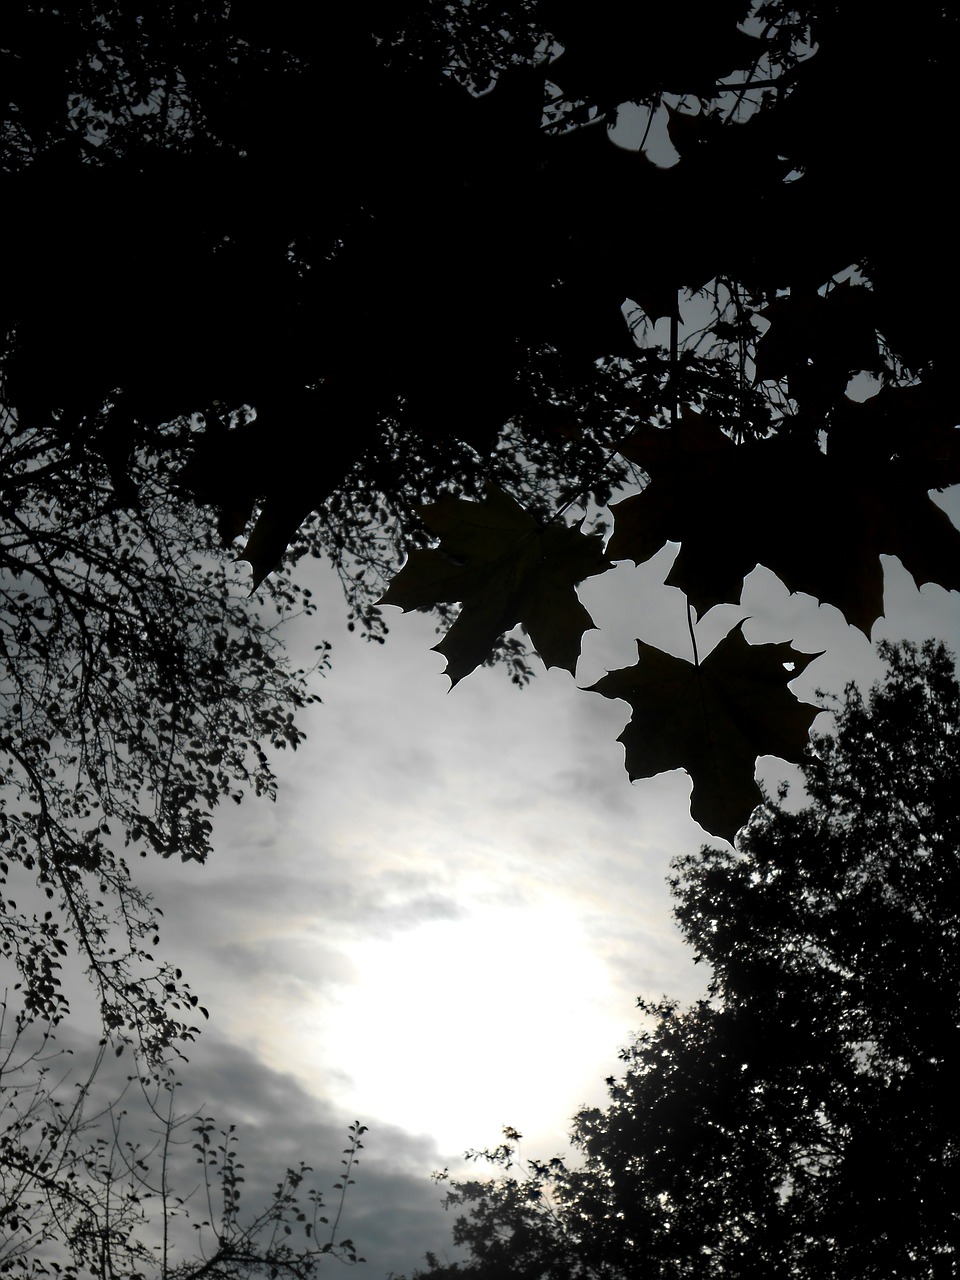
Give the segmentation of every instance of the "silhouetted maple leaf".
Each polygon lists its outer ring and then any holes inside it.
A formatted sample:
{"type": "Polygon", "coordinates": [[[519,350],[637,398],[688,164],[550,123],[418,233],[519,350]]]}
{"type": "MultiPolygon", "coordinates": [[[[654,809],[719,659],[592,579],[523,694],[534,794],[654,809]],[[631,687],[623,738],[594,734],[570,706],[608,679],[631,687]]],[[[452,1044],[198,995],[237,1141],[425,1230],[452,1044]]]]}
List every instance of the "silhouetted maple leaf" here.
{"type": "Polygon", "coordinates": [[[933,385],[916,384],[908,386],[883,386],[877,394],[863,401],[844,398],[835,405],[831,413],[829,455],[837,460],[847,459],[852,467],[863,461],[896,458],[898,475],[924,489],[941,489],[960,483],[960,429],[955,425],[957,418],[942,392],[933,385]]]}
{"type": "MultiPolygon", "coordinates": [[[[623,453],[646,469],[652,481],[642,492],[614,505],[615,531],[608,547],[610,558],[645,562],[670,540],[682,544],[666,583],[684,590],[700,617],[717,603],[739,603],[744,577],[760,563],[772,570],[792,593],[802,591],[839,608],[848,622],[868,634],[883,611],[882,554],[898,556],[919,586],[931,581],[947,589],[960,589],[960,532],[929,498],[921,461],[914,458],[906,469],[897,458],[825,455],[813,444],[773,438],[736,445],[711,421],[693,414],[670,429],[641,428],[620,446],[623,453]]],[[[931,476],[940,474],[943,462],[931,456],[931,476]]]]}
{"type": "Polygon", "coordinates": [[[372,442],[376,429],[368,419],[348,432],[316,429],[315,423],[322,413],[333,421],[344,412],[343,396],[356,396],[339,380],[328,380],[321,389],[285,394],[260,405],[257,414],[233,426],[208,411],[206,429],[194,445],[191,456],[179,474],[179,482],[198,503],[207,503],[219,509],[218,530],[226,547],[245,532],[256,508],[260,508],[239,558],[251,564],[254,590],[278,567],[304,521],[321,506],[372,442]]]}
{"type": "Polygon", "coordinates": [[[812,401],[822,407],[830,406],[842,397],[851,374],[862,370],[879,371],[882,366],[877,340],[875,321],[876,302],[873,291],[846,281],[824,296],[814,292],[777,298],[757,313],[771,324],[757,344],[755,355],[755,372],[759,380],[788,378],[792,396],[807,405],[812,401]]]}
{"type": "Polygon", "coordinates": [[[314,491],[305,486],[292,483],[284,495],[271,495],[265,500],[239,558],[250,563],[253,575],[252,590],[256,590],[267,576],[279,566],[290,544],[294,541],[301,526],[318,504],[314,491]]]}
{"type": "Polygon", "coordinates": [[[807,744],[809,727],[821,708],[798,701],[786,687],[820,654],[804,654],[785,642],[751,646],[742,636],[742,622],[736,625],[698,667],[638,640],[639,660],[635,666],[610,672],[588,690],[629,702],[635,713],[618,740],[625,746],[625,764],[631,781],[681,767],[692,777],[691,814],[708,832],[732,841],[763,797],[754,775],[757,757],[768,753],[798,764],[807,744]]]}
{"type": "Polygon", "coordinates": [[[520,622],[547,667],[560,666],[574,674],[584,631],[595,626],[574,590],[579,581],[611,568],[602,551],[602,538],[556,522],[542,526],[510,496],[490,486],[482,503],[447,496],[420,510],[424,521],[441,539],[437,549],[414,550],[379,602],[408,610],[462,601],[459,617],[435,649],[447,658],[447,672],[453,685],[484,662],[492,652],[498,639],[520,622]]]}

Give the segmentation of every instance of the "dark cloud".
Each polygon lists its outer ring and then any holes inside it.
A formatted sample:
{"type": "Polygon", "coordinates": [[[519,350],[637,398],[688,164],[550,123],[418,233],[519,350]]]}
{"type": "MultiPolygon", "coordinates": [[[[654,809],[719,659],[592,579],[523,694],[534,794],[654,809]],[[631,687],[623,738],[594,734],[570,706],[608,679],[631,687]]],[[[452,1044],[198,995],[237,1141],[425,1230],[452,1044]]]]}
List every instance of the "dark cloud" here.
{"type": "MultiPolygon", "coordinates": [[[[242,1220],[265,1208],[287,1168],[298,1168],[301,1162],[313,1167],[304,1187],[315,1186],[322,1195],[331,1222],[337,1213],[342,1159],[349,1141],[348,1124],[365,1118],[344,1114],[307,1093],[291,1076],[265,1068],[249,1051],[209,1034],[190,1049],[190,1060],[179,1065],[173,1103],[177,1124],[168,1156],[171,1186],[175,1196],[187,1198],[186,1211],[172,1223],[172,1238],[189,1257],[198,1245],[193,1224],[209,1217],[203,1174],[195,1149],[197,1116],[215,1119],[217,1135],[235,1125],[238,1159],[243,1163],[242,1220]]],[[[441,1161],[433,1142],[379,1122],[370,1122],[346,1197],[338,1236],[349,1236],[367,1261],[358,1274],[378,1280],[392,1272],[410,1274],[428,1249],[455,1257],[450,1238],[451,1220],[442,1209],[440,1191],[430,1177],[441,1161]]],[[[155,1147],[162,1125],[147,1099],[163,1114],[170,1095],[164,1091],[145,1093],[129,1078],[132,1060],[108,1053],[90,1091],[87,1116],[104,1113],[104,1124],[87,1132],[88,1143],[107,1133],[107,1123],[116,1127],[122,1147],[132,1143],[155,1175],[159,1171],[160,1153],[155,1147]]],[[[74,1080],[83,1079],[96,1052],[95,1040],[66,1027],[60,1035],[60,1047],[71,1050],[74,1080]]],[[[152,1201],[148,1236],[161,1237],[161,1226],[152,1201]]]]}

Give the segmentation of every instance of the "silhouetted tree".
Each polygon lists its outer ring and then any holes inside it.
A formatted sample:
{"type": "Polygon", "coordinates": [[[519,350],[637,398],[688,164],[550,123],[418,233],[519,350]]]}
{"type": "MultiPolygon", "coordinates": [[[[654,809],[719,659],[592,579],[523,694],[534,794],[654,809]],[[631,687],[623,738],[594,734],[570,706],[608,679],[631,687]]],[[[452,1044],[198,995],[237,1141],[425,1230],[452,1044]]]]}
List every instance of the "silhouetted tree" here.
{"type": "MultiPolygon", "coordinates": [[[[282,615],[311,604],[291,581],[291,563],[305,551],[330,558],[348,594],[351,626],[382,640],[380,601],[436,611],[452,678],[501,659],[519,684],[530,676],[518,621],[546,663],[575,669],[587,617],[574,589],[615,559],[646,560],[670,540],[683,548],[668,580],[686,593],[690,613],[740,599],[743,577],[759,562],[869,631],[883,604],[881,554],[898,555],[918,581],[960,587],[960,535],[926,495],[959,479],[952,332],[932,319],[957,285],[952,208],[941,141],[956,120],[957,14],[933,0],[917,0],[902,23],[881,22],[866,1],[697,0],[661,6],[549,1],[341,5],[314,12],[241,0],[51,3],[10,0],[0,40],[0,161],[5,193],[0,510],[0,874],[10,877],[0,937],[19,979],[18,1026],[64,1014],[58,966],[74,944],[98,987],[105,1030],[156,1057],[191,1033],[196,998],[173,967],[153,958],[156,916],[130,877],[123,850],[204,857],[214,803],[274,785],[264,745],[296,746],[305,674],[286,671],[275,630],[239,599],[221,548],[242,539],[244,557],[282,615]],[[614,509],[615,537],[602,549],[614,491],[630,479],[644,487],[614,509]],[[621,148],[607,129],[632,104],[640,126],[621,148]],[[876,393],[861,403],[846,394],[856,374],[876,393]]],[[[624,738],[632,778],[683,764],[695,779],[695,815],[731,841],[759,799],[752,768],[758,752],[798,758],[814,711],[786,696],[786,681],[810,659],[787,645],[750,646],[736,630],[701,664],[641,647],[640,663],[594,686],[635,710],[624,738]],[[676,728],[650,751],[644,726],[651,715],[676,728]]]]}
{"type": "Polygon", "coordinates": [[[623,1055],[624,1075],[609,1080],[610,1105],[578,1114],[573,1139],[582,1163],[520,1161],[514,1132],[491,1157],[503,1170],[495,1181],[456,1182],[448,1201],[468,1210],[453,1232],[471,1256],[461,1267],[431,1265],[430,1277],[461,1274],[483,1278],[765,1277],[791,1278],[946,1277],[957,1273],[960,1221],[954,1189],[960,1168],[960,1130],[954,1098],[960,1049],[960,693],[951,654],[929,640],[920,650],[909,644],[880,646],[889,670],[865,700],[852,684],[837,709],[835,734],[816,738],[817,754],[802,765],[810,802],[798,810],[770,802],[742,834],[740,852],[708,848],[677,861],[672,885],[683,935],[711,971],[707,998],[683,1012],[671,1001],[639,1003],[652,1024],[623,1055]]]}
{"type": "MultiPolygon", "coordinates": [[[[354,624],[382,639],[378,599],[408,551],[451,532],[450,507],[424,528],[421,504],[505,494],[527,511],[504,527],[496,510],[466,516],[483,531],[467,549],[455,533],[442,554],[467,566],[466,581],[431,571],[389,601],[437,611],[446,628],[462,603],[466,652],[449,673],[504,656],[520,683],[530,674],[511,627],[521,622],[546,663],[575,666],[585,616],[572,602],[577,581],[607,565],[572,538],[531,554],[539,529],[560,527],[568,509],[601,531],[612,492],[631,475],[649,489],[617,507],[609,557],[644,561],[669,540],[683,546],[670,578],[698,613],[739,598],[744,575],[762,562],[788,585],[834,604],[867,634],[883,606],[881,554],[898,555],[918,581],[960,587],[960,535],[926,494],[959,479],[951,330],[931,320],[956,285],[953,220],[940,139],[956,118],[957,14],[933,0],[919,0],[900,23],[881,21],[866,0],[690,0],[680,5],[417,2],[328,7],[320,32],[311,13],[246,1],[58,6],[21,0],[5,9],[2,156],[11,224],[3,299],[5,396],[23,430],[57,429],[77,459],[94,454],[107,466],[119,503],[136,501],[128,459],[164,422],[189,419],[197,427],[179,477],[190,493],[217,508],[222,538],[241,538],[258,582],[304,542],[333,560],[347,589],[354,624]],[[480,630],[467,607],[481,577],[510,566],[519,586],[486,610],[480,630]],[[564,605],[529,596],[536,577],[568,584],[564,605]],[[607,130],[629,107],[639,120],[620,147],[607,130]],[[846,394],[856,374],[876,393],[861,403],[846,394]],[[902,85],[910,107],[891,107],[891,83],[902,85]]],[[[730,839],[757,802],[752,760],[759,751],[796,756],[807,731],[801,719],[736,753],[694,696],[670,715],[686,732],[668,753],[627,754],[632,777],[683,764],[697,780],[696,815],[730,839]],[[713,759],[736,759],[736,775],[711,783],[713,759]]],[[[733,640],[712,665],[727,701],[751,701],[730,668],[759,668],[773,655],[735,654],[733,640]]],[[[647,650],[633,707],[641,717],[656,656],[647,650]]]]}
{"type": "MultiPolygon", "coordinates": [[[[213,808],[222,800],[276,794],[269,749],[295,748],[303,737],[294,717],[311,700],[306,671],[291,669],[282,647],[281,623],[313,608],[310,592],[293,584],[289,567],[271,577],[258,601],[219,545],[213,525],[173,483],[188,448],[191,423],[181,421],[139,440],[124,465],[137,502],[120,504],[104,457],[79,449],[52,424],[27,429],[6,414],[0,421],[0,852],[0,955],[5,963],[0,1011],[0,1271],[5,1275],[189,1276],[313,1276],[329,1256],[356,1261],[354,1244],[324,1217],[322,1201],[304,1166],[288,1170],[266,1205],[240,1204],[242,1176],[232,1128],[220,1134],[208,1116],[176,1114],[170,1060],[194,1034],[203,1009],[178,968],[157,953],[159,912],[132,876],[128,858],[153,853],[203,861],[210,853],[213,808]],[[62,978],[80,966],[96,989],[101,1039],[92,1073],[76,1081],[55,1039],[75,991],[62,978]],[[105,1104],[97,1075],[104,1056],[129,1047],[130,1079],[105,1104]]],[[[345,1179],[354,1165],[361,1130],[352,1132],[345,1179]]],[[[320,644],[316,666],[326,666],[326,644],[320,644]]]]}
{"type": "Polygon", "coordinates": [[[152,456],[144,447],[128,460],[127,473],[138,488],[135,508],[118,506],[105,463],[93,454],[78,457],[54,427],[27,429],[7,417],[0,424],[0,661],[0,882],[8,886],[0,919],[0,952],[15,967],[17,1024],[60,1018],[68,1007],[61,980],[63,958],[76,956],[97,988],[104,1029],[154,1057],[191,1034],[199,1003],[173,966],[154,958],[158,914],[131,876],[127,852],[204,860],[210,850],[212,808],[227,797],[239,802],[246,791],[274,795],[275,777],[264,747],[295,748],[302,735],[293,717],[311,698],[304,672],[288,668],[278,627],[283,618],[313,608],[309,594],[292,585],[288,572],[272,577],[265,605],[246,598],[246,586],[217,546],[212,523],[171,489],[169,472],[179,453],[169,437],[152,456]]]}

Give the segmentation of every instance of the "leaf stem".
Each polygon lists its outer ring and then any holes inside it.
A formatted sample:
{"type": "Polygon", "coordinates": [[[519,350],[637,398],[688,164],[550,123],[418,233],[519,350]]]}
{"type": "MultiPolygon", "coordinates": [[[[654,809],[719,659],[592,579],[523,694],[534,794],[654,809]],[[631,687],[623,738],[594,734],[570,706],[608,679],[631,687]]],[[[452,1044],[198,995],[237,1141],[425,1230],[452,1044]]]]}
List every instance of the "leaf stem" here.
{"type": "Polygon", "coordinates": [[[679,407],[679,388],[677,384],[679,347],[679,297],[670,318],[670,377],[671,399],[670,409],[671,427],[677,426],[679,407]]]}
{"type": "Polygon", "coordinates": [[[697,644],[695,636],[695,631],[692,613],[692,607],[689,598],[686,598],[686,607],[688,628],[691,640],[694,661],[694,665],[699,671],[700,663],[697,644]]]}

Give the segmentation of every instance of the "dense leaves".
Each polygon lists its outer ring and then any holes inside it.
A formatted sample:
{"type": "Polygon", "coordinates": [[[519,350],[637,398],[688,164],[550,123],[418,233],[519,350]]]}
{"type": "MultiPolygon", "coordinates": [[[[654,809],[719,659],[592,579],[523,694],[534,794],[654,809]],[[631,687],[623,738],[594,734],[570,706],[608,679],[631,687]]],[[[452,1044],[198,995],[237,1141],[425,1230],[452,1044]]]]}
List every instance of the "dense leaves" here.
{"type": "MultiPolygon", "coordinates": [[[[5,10],[1,154],[12,221],[3,301],[3,391],[23,431],[56,429],[75,457],[99,457],[122,505],[135,500],[129,461],[163,422],[190,419],[198,429],[175,475],[198,502],[216,507],[222,539],[240,539],[258,584],[306,541],[333,561],[347,590],[353,623],[378,640],[386,631],[375,603],[406,557],[430,541],[417,513],[457,498],[482,501],[491,483],[547,528],[561,511],[604,523],[603,507],[629,476],[650,487],[619,504],[611,556],[642,561],[666,540],[682,543],[671,577],[699,611],[739,599],[743,576],[760,563],[868,632],[883,609],[881,555],[898,555],[918,581],[957,588],[958,535],[926,493],[958,479],[957,394],[950,329],[935,320],[956,282],[953,221],[940,140],[955,124],[959,17],[934,0],[918,0],[900,23],[881,21],[865,1],[695,0],[679,5],[570,4],[565,0],[330,7],[319,36],[309,16],[246,2],[105,4],[69,8],[18,1],[5,10]],[[891,84],[906,86],[910,109],[891,106],[891,84]]],[[[481,629],[469,583],[421,598],[449,631],[453,602],[465,607],[449,638],[452,677],[505,654],[519,683],[527,674],[516,640],[500,638],[518,610],[492,607],[481,629]]],[[[572,634],[546,660],[569,668],[577,657],[572,634]]],[[[500,563],[495,536],[481,557],[500,563]]]]}
{"type": "MultiPolygon", "coordinates": [[[[931,581],[949,589],[960,589],[960,533],[928,495],[950,462],[936,453],[941,433],[931,434],[929,455],[918,457],[923,443],[915,443],[914,466],[907,471],[901,458],[891,459],[868,447],[844,451],[842,440],[826,455],[809,442],[775,437],[735,446],[713,421],[690,415],[668,431],[640,427],[620,448],[651,477],[649,486],[613,507],[616,524],[608,554],[642,563],[671,541],[682,545],[666,582],[684,591],[700,616],[718,603],[739,603],[744,578],[760,563],[773,570],[791,592],[802,591],[841,609],[847,621],[868,634],[883,611],[883,574],[880,554],[897,555],[919,586],[931,581]]],[[[943,433],[944,453],[952,433],[943,433]]]]}
{"type": "Polygon", "coordinates": [[[800,764],[808,742],[808,730],[821,708],[796,701],[786,687],[818,655],[802,654],[787,643],[749,646],[738,623],[701,663],[693,664],[638,641],[639,662],[633,667],[610,672],[589,688],[593,691],[629,702],[634,709],[631,721],[619,739],[625,747],[625,763],[631,781],[674,768],[685,768],[693,780],[691,815],[707,830],[732,840],[764,797],[754,777],[757,757],[768,753],[800,764]]]}
{"type": "Polygon", "coordinates": [[[610,1104],[576,1117],[577,1163],[520,1161],[515,1132],[493,1156],[502,1171],[498,1180],[455,1183],[450,1201],[469,1210],[454,1231],[470,1255],[460,1267],[431,1266],[430,1275],[515,1276],[555,1280],[752,1276],[802,1280],[865,1280],[873,1276],[945,1278],[956,1273],[960,1226],[955,1194],[960,1142],[954,1094],[960,1059],[960,814],[960,690],[952,658],[940,643],[881,646],[888,673],[866,698],[851,684],[838,705],[834,735],[815,739],[818,755],[802,763],[809,801],[801,808],[768,802],[742,836],[740,853],[708,847],[677,862],[672,884],[683,934],[710,973],[707,997],[683,1012],[671,1001],[640,1001],[649,1027],[622,1055],[623,1076],[609,1079],[610,1104]]]}
{"type": "MultiPolygon", "coordinates": [[[[0,661],[0,882],[8,887],[0,918],[0,951],[17,971],[20,1022],[58,1020],[68,1007],[60,976],[66,958],[76,954],[97,988],[105,1033],[128,1039],[152,1057],[191,1033],[200,1006],[175,967],[155,958],[159,914],[131,877],[126,852],[204,861],[211,849],[212,811],[221,800],[275,794],[274,771],[264,748],[295,748],[303,737],[294,717],[312,698],[305,673],[287,667],[276,623],[313,607],[310,597],[281,574],[270,585],[270,619],[251,599],[190,502],[173,498],[167,468],[178,465],[174,430],[127,460],[125,473],[138,491],[134,509],[119,507],[107,466],[95,453],[81,460],[54,428],[27,430],[7,415],[0,424],[0,661]]],[[[318,665],[326,663],[326,646],[321,644],[318,665]]]]}
{"type": "Polygon", "coordinates": [[[790,393],[820,401],[804,430],[815,437],[856,369],[890,369],[876,341],[895,317],[903,330],[922,329],[922,355],[902,357],[924,373],[945,344],[919,309],[885,303],[875,283],[820,294],[836,274],[866,259],[896,295],[930,296],[934,280],[897,262],[904,239],[935,254],[940,225],[923,193],[938,185],[935,140],[917,127],[899,156],[913,183],[890,182],[891,139],[861,128],[872,92],[885,101],[890,60],[925,96],[930,117],[945,120],[956,20],[936,5],[916,5],[905,33],[871,23],[861,3],[799,8],[768,2],[745,31],[746,3],[697,3],[625,13],[621,5],[544,4],[332,8],[319,45],[311,24],[244,4],[144,5],[135,19],[114,3],[63,15],[47,5],[10,5],[5,55],[11,88],[4,141],[19,248],[3,303],[17,338],[7,355],[7,391],[27,418],[56,412],[76,423],[122,388],[117,414],[141,421],[246,404],[258,411],[252,431],[220,442],[218,470],[204,463],[201,490],[223,507],[258,498],[270,504],[292,488],[319,506],[393,421],[410,437],[465,441],[483,450],[531,395],[530,357],[552,348],[582,371],[598,356],[636,360],[637,348],[620,310],[630,298],[652,316],[677,312],[677,291],[725,281],[733,318],[717,316],[709,336],[757,345],[753,316],[771,324],[753,362],[759,378],[807,379],[790,393]],[[667,121],[678,164],[611,144],[604,126],[626,102],[667,121]],[[323,202],[313,200],[316,176],[306,164],[318,121],[335,120],[322,142],[323,202]],[[721,186],[757,216],[704,217],[704,206],[721,186]],[[63,229],[46,199],[52,185],[74,193],[75,219],[63,229]],[[32,287],[31,264],[42,253],[49,285],[43,300],[32,287]],[[154,191],[189,193],[172,221],[154,191]],[[365,153],[390,118],[398,141],[365,153]],[[90,323],[79,332],[58,320],[82,306],[90,323]],[[658,209],[655,232],[635,215],[658,209]],[[110,217],[116,208],[137,209],[135,220],[110,217]]]}

